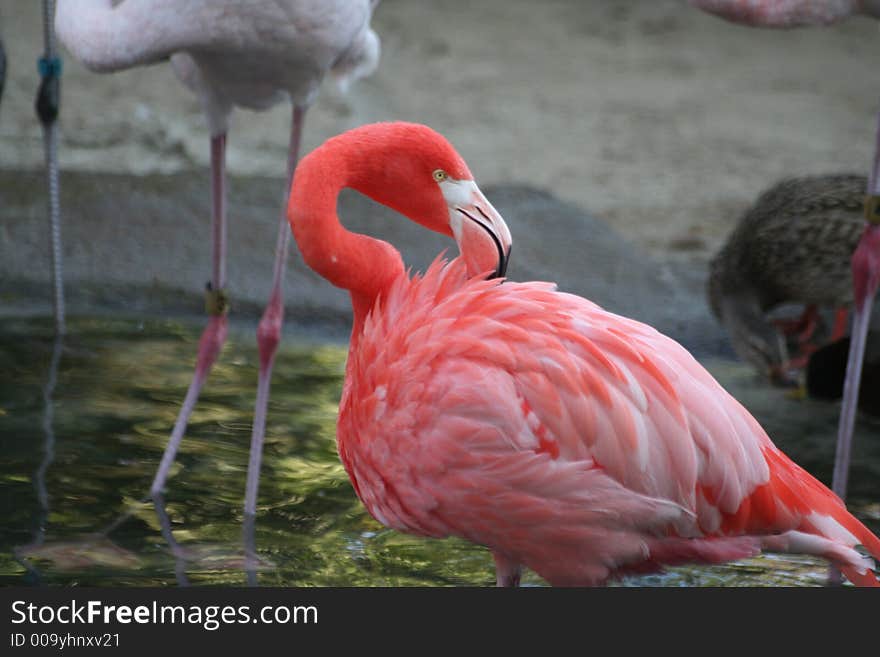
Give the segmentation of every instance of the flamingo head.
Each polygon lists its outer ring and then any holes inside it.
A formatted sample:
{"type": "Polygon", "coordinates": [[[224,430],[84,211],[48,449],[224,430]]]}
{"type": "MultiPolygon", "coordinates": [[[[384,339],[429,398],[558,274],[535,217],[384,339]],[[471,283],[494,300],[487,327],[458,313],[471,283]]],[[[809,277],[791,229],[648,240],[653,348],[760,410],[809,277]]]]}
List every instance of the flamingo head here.
{"type": "Polygon", "coordinates": [[[487,274],[491,277],[504,277],[511,249],[511,234],[502,217],[480,190],[464,160],[447,140],[437,132],[423,125],[398,122],[365,126],[359,129],[372,143],[363,149],[370,154],[350,174],[350,186],[374,200],[395,210],[426,228],[455,238],[470,276],[487,274]]]}

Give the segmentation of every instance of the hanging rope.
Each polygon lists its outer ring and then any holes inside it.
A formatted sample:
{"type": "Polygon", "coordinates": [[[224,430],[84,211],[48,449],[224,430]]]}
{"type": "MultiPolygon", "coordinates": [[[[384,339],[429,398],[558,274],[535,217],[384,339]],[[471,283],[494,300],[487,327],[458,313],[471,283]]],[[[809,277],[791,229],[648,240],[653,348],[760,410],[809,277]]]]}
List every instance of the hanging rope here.
{"type": "Polygon", "coordinates": [[[0,99],[2,99],[4,85],[5,81],[6,65],[6,60],[5,51],[3,47],[2,41],[0,41],[0,99]]]}
{"type": "Polygon", "coordinates": [[[57,54],[53,25],[55,9],[55,0],[43,0],[43,25],[45,49],[44,56],[38,60],[38,70],[41,77],[41,81],[36,100],[35,109],[43,127],[48,188],[50,231],[50,242],[52,257],[55,325],[57,335],[63,335],[66,329],[65,320],[62,256],[60,191],[57,155],[58,133],[57,119],[60,105],[60,78],[62,67],[61,61],[57,54]]]}

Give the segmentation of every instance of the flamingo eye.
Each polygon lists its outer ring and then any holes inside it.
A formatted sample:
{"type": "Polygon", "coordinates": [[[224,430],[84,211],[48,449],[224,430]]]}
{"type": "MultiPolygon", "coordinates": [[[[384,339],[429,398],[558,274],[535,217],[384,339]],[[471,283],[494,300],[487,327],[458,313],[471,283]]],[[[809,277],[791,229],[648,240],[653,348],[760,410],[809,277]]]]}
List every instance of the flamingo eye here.
{"type": "Polygon", "coordinates": [[[439,183],[442,182],[448,178],[448,174],[444,170],[440,169],[434,170],[432,175],[434,180],[439,183]]]}

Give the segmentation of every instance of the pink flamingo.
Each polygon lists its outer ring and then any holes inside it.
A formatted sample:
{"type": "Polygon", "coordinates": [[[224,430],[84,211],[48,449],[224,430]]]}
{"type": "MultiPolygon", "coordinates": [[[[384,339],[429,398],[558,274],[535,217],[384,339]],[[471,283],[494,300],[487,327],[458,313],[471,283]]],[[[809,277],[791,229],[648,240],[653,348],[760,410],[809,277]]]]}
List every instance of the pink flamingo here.
{"type": "Polygon", "coordinates": [[[516,585],[525,565],[553,584],[594,585],[625,573],[650,571],[681,562],[718,563],[767,550],[812,553],[836,562],[855,584],[877,584],[868,560],[853,549],[859,543],[880,559],[880,540],[847,511],[840,499],[776,448],[754,418],[680,345],[644,324],[609,313],[585,299],[556,291],[552,283],[498,283],[506,268],[512,239],[504,222],[478,188],[465,162],[442,136],[423,125],[388,123],[360,127],[329,140],[302,160],[293,181],[288,210],[292,230],[306,263],[332,284],[349,291],[355,315],[337,430],[338,450],[358,497],[379,522],[398,530],[431,537],[458,536],[488,547],[494,555],[498,585],[516,585]],[[451,262],[437,259],[423,275],[410,277],[393,245],[343,228],[336,214],[337,195],[348,186],[432,230],[455,238],[462,255],[451,262]]]}
{"type": "MultiPolygon", "coordinates": [[[[866,224],[851,259],[854,299],[851,336],[838,432],[832,488],[843,500],[846,496],[852,442],[866,342],[873,301],[880,286],[880,117],[878,117],[874,160],[867,187],[865,206],[866,224]]],[[[788,28],[807,25],[830,24],[858,14],[880,18],[880,0],[690,0],[694,6],[731,21],[759,27],[788,28]]]]}
{"type": "MultiPolygon", "coordinates": [[[[169,58],[176,74],[201,100],[211,137],[213,264],[206,306],[211,316],[200,340],[195,373],[150,490],[153,497],[160,495],[202,387],[227,336],[225,173],[225,147],[229,117],[234,107],[262,110],[287,97],[293,105],[288,167],[288,185],[297,161],[303,118],[326,73],[334,73],[343,84],[373,72],[379,57],[379,40],[368,24],[377,0],[283,0],[272,2],[243,2],[239,0],[123,0],[65,0],[59,3],[55,17],[57,35],[73,55],[93,71],[110,72],[158,62],[169,58]]],[[[259,376],[244,507],[246,517],[255,515],[270,379],[283,319],[282,283],[290,236],[282,211],[279,225],[271,297],[257,330],[260,357],[259,376]]]]}

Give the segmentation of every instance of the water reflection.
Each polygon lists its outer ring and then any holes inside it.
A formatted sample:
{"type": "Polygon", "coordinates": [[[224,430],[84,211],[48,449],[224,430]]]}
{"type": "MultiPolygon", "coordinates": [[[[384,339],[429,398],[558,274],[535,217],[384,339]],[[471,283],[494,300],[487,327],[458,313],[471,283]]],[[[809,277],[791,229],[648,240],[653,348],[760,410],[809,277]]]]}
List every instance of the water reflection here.
{"type": "Polygon", "coordinates": [[[53,461],[55,452],[54,413],[53,397],[57,381],[58,368],[63,348],[63,332],[58,332],[53,342],[52,353],[43,391],[43,419],[42,424],[44,437],[43,448],[43,457],[34,475],[34,482],[39,508],[36,518],[36,527],[33,540],[30,545],[16,549],[16,556],[32,577],[32,583],[40,584],[40,577],[39,570],[28,561],[24,555],[44,544],[46,525],[49,513],[49,496],[46,484],[46,473],[53,461]]]}
{"type": "MultiPolygon", "coordinates": [[[[191,372],[199,327],[166,322],[79,319],[72,321],[63,347],[55,344],[51,322],[5,320],[0,327],[0,389],[0,430],[4,457],[0,464],[0,513],[5,518],[0,541],[0,584],[100,585],[439,586],[491,586],[495,580],[489,552],[458,540],[427,540],[387,530],[370,518],[354,495],[335,449],[335,421],[345,362],[345,346],[286,339],[278,355],[268,418],[260,498],[256,516],[247,520],[241,514],[258,358],[250,327],[233,332],[198,405],[163,498],[151,503],[143,501],[191,372]]],[[[748,368],[719,360],[706,365],[762,422],[781,448],[823,480],[830,480],[838,405],[789,399],[784,392],[759,386],[748,368]]],[[[628,579],[622,585],[674,586],[823,585],[825,562],[804,557],[768,555],[724,566],[672,569],[666,574],[628,579]]],[[[855,449],[851,496],[853,509],[874,531],[880,530],[880,443],[877,423],[862,420],[855,449]]],[[[528,572],[522,583],[541,586],[542,581],[528,572]]]]}
{"type": "Polygon", "coordinates": [[[257,556],[255,539],[256,515],[245,512],[243,523],[243,541],[245,553],[245,569],[248,585],[257,586],[257,565],[258,561],[257,556]]]}
{"type": "Polygon", "coordinates": [[[174,538],[169,517],[165,508],[164,495],[158,494],[153,497],[154,506],[159,522],[162,536],[168,545],[175,560],[174,574],[179,586],[189,586],[189,581],[186,574],[186,558],[183,550],[174,538]]]}

